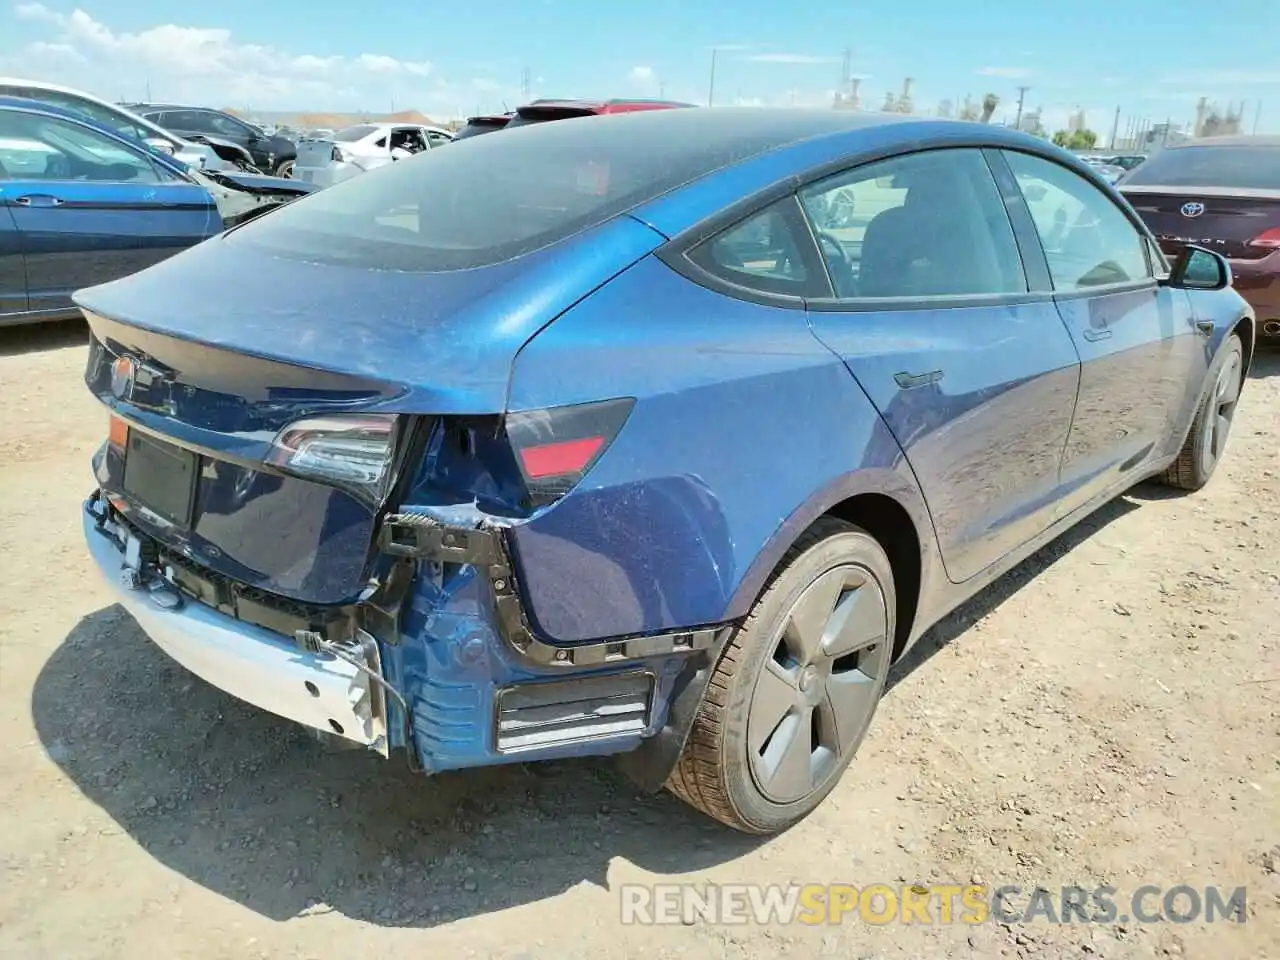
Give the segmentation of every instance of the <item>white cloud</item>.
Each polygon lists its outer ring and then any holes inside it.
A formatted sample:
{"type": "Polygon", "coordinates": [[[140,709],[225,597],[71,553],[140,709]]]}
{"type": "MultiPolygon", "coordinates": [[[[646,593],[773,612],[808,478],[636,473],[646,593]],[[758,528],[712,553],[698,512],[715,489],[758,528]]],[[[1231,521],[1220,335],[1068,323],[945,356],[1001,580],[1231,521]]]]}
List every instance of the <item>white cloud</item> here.
{"type": "Polygon", "coordinates": [[[67,14],[38,2],[23,2],[12,8],[15,18],[47,27],[47,34],[14,53],[0,56],[0,72],[58,82],[99,93],[108,99],[143,98],[149,88],[154,98],[205,103],[215,106],[250,105],[257,109],[378,110],[394,100],[399,107],[412,105],[430,114],[448,116],[461,109],[443,98],[446,86],[426,59],[400,59],[383,52],[358,53],[348,56],[323,56],[291,52],[272,46],[239,41],[228,28],[161,24],[136,32],[119,31],[77,8],[67,14]]]}
{"type": "Polygon", "coordinates": [[[749,56],[745,58],[753,62],[784,64],[821,64],[837,62],[835,58],[826,56],[798,53],[766,53],[749,56]]]}
{"type": "Polygon", "coordinates": [[[1007,79],[1024,79],[1032,75],[1032,70],[1020,67],[998,66],[984,66],[975,71],[975,75],[1007,79]]]}
{"type": "Polygon", "coordinates": [[[646,94],[652,94],[657,91],[660,85],[655,69],[650,66],[640,65],[632,68],[627,75],[627,79],[632,88],[646,94]]]}

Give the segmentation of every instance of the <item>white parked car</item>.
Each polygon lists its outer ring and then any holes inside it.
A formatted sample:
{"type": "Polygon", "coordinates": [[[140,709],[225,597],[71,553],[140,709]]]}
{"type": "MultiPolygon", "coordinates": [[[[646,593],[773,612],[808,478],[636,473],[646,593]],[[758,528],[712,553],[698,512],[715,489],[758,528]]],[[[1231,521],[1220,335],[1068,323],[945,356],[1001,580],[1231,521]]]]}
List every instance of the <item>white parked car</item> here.
{"type": "Polygon", "coordinates": [[[63,86],[34,80],[0,77],[0,95],[26,98],[77,112],[128,137],[143,141],[153,148],[173,156],[190,167],[215,171],[236,169],[235,163],[222,159],[210,144],[192,142],[178,137],[152,122],[119,106],[101,100],[87,93],[63,86]]]}
{"type": "Polygon", "coordinates": [[[443,129],[413,124],[379,123],[364,123],[343,129],[326,138],[306,139],[298,142],[293,177],[323,187],[351,178],[366,171],[416,154],[451,141],[453,136],[443,129]]]}

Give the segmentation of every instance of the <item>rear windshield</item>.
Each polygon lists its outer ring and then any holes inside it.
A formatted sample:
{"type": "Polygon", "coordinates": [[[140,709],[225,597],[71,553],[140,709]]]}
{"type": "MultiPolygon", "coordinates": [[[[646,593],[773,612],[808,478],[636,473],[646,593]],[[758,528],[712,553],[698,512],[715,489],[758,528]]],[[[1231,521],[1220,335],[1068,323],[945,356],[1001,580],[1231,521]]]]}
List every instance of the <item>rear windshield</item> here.
{"type": "Polygon", "coordinates": [[[231,233],[227,242],[250,244],[279,255],[318,262],[423,272],[465,269],[498,263],[551,245],[733,161],[759,153],[785,137],[787,124],[746,124],[728,116],[720,136],[685,137],[675,142],[651,129],[660,116],[682,110],[600,117],[590,122],[537,124],[496,137],[475,137],[386,166],[309,195],[231,233]]]}
{"type": "Polygon", "coordinates": [[[494,132],[504,129],[507,124],[506,119],[498,121],[473,121],[464,126],[454,137],[455,141],[472,137],[482,134],[494,132]]]}
{"type": "Polygon", "coordinates": [[[586,108],[568,107],[555,107],[520,110],[507,126],[511,128],[550,121],[589,116],[595,115],[595,111],[586,108]]]}
{"type": "Polygon", "coordinates": [[[338,142],[356,142],[363,139],[377,130],[376,126],[364,124],[366,125],[355,125],[341,130],[334,134],[331,139],[338,142]]]}
{"type": "Polygon", "coordinates": [[[1190,187],[1216,187],[1255,190],[1280,190],[1280,148],[1256,146],[1218,146],[1206,145],[1165,150],[1153,155],[1129,174],[1124,184],[1137,186],[1154,185],[1190,187]]]}

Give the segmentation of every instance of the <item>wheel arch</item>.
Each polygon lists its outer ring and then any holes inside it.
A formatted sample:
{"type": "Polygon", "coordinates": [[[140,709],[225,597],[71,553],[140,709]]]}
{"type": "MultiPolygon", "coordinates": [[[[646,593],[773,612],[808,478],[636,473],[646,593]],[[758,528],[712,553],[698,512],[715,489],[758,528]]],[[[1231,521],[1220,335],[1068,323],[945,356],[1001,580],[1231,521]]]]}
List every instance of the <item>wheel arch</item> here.
{"type": "Polygon", "coordinates": [[[936,549],[931,518],[918,487],[907,470],[877,469],[858,471],[840,478],[799,507],[781,524],[742,579],[729,611],[733,618],[744,617],[775,575],[789,548],[822,516],[833,516],[860,527],[874,537],[888,555],[894,574],[897,602],[893,656],[895,661],[918,632],[917,621],[936,549]]]}

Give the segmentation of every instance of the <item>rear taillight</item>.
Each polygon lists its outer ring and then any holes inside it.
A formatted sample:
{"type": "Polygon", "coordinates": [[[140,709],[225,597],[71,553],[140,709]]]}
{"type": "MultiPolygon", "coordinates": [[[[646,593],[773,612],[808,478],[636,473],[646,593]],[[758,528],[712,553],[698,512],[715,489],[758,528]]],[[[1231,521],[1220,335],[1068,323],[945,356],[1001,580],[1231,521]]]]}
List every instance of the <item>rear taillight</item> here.
{"type": "Polygon", "coordinates": [[[392,470],[396,418],[392,415],[365,414],[314,418],[297,421],[283,428],[273,441],[269,463],[303,478],[348,489],[375,503],[381,503],[387,494],[392,470]]]}
{"type": "Polygon", "coordinates": [[[505,430],[520,469],[532,507],[544,506],[562,497],[578,483],[600,458],[619,433],[635,402],[630,397],[606,401],[506,414],[505,430]]]}
{"type": "Polygon", "coordinates": [[[1273,250],[1280,249],[1280,228],[1272,228],[1264,232],[1251,240],[1248,245],[1253,247],[1273,250]]]}

